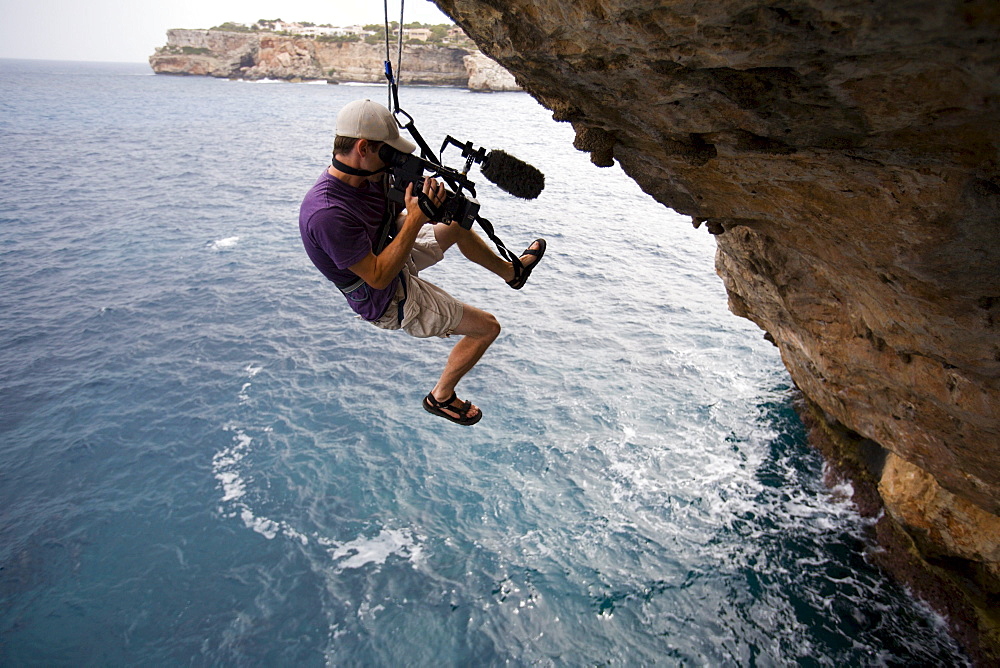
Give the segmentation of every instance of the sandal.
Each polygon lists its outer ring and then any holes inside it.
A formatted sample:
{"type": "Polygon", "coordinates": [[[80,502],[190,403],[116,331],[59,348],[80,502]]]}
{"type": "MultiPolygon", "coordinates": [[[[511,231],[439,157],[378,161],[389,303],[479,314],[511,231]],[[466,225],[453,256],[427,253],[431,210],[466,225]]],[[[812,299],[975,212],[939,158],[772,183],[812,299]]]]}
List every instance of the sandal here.
{"type": "Polygon", "coordinates": [[[483,414],[481,410],[472,417],[468,416],[473,404],[469,401],[465,401],[456,406],[450,405],[457,400],[457,395],[454,391],[450,398],[444,401],[437,401],[431,392],[423,399],[423,406],[425,410],[433,414],[447,419],[455,423],[465,426],[470,426],[475,424],[481,419],[483,414]],[[443,409],[447,409],[459,414],[457,418],[443,409]]]}
{"type": "Polygon", "coordinates": [[[519,262],[513,263],[514,273],[514,278],[506,283],[515,290],[521,289],[527,281],[533,269],[537,266],[545,252],[546,248],[546,243],[544,239],[536,239],[521,255],[531,255],[536,257],[536,260],[529,265],[525,266],[519,262]],[[538,248],[530,248],[536,243],[538,244],[538,248]]]}

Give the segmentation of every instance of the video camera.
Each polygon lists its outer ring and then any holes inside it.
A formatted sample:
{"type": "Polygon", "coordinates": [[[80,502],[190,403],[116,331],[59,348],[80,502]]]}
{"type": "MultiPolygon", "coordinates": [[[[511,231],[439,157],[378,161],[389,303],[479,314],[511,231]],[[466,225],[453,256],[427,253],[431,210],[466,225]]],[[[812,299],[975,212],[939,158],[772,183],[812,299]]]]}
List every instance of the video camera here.
{"type": "Polygon", "coordinates": [[[435,162],[412,154],[404,153],[384,143],[379,150],[379,157],[388,166],[391,177],[388,199],[404,207],[406,187],[413,182],[413,194],[417,195],[420,208],[431,221],[447,223],[457,222],[462,228],[470,229],[478,217],[480,205],[476,197],[475,184],[466,176],[474,162],[481,165],[484,176],[506,192],[525,199],[534,199],[544,187],[544,175],[537,169],[501,151],[486,152],[484,148],[476,148],[469,142],[462,143],[448,135],[442,144],[441,155],[450,144],[460,148],[465,162],[464,170],[460,171],[447,167],[440,161],[435,162]],[[436,207],[422,192],[424,179],[438,177],[447,184],[445,201],[436,207]]]}
{"type": "Polygon", "coordinates": [[[404,153],[384,143],[379,150],[379,157],[388,166],[391,177],[388,199],[405,207],[405,193],[409,184],[413,184],[413,194],[417,196],[421,210],[434,222],[442,222],[448,224],[456,222],[465,229],[471,228],[479,211],[480,206],[475,197],[475,184],[462,173],[411,154],[404,153]],[[446,196],[442,205],[436,206],[422,193],[424,180],[431,177],[439,177],[451,188],[446,190],[446,196]],[[471,196],[466,196],[462,191],[468,191],[471,196]]]}

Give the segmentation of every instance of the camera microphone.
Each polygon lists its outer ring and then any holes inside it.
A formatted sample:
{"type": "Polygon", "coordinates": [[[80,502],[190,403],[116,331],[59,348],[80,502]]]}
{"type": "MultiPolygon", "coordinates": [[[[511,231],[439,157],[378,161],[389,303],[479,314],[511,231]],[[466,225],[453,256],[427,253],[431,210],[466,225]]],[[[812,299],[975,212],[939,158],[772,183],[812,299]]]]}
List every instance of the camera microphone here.
{"type": "Polygon", "coordinates": [[[544,187],[545,178],[540,170],[500,150],[493,150],[486,157],[481,169],[482,174],[490,181],[506,192],[517,197],[525,199],[534,199],[540,194],[544,187]]]}

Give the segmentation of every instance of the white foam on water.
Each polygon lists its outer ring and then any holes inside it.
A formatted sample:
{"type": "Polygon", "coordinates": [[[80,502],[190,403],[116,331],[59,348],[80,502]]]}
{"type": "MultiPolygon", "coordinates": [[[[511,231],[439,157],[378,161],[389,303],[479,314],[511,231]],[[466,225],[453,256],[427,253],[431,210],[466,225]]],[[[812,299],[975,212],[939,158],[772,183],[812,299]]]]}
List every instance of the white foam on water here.
{"type": "Polygon", "coordinates": [[[210,250],[222,250],[230,248],[236,245],[241,238],[238,236],[232,236],[213,241],[210,245],[210,250]]]}
{"type": "MultiPolygon", "coordinates": [[[[222,490],[220,512],[226,517],[239,517],[246,527],[270,540],[282,535],[306,546],[309,542],[309,538],[285,522],[273,520],[256,514],[245,499],[247,492],[247,482],[242,473],[241,466],[243,461],[250,452],[254,440],[243,429],[231,425],[224,427],[224,431],[234,431],[233,444],[214,454],[212,462],[213,474],[222,490]]],[[[246,383],[241,391],[240,397],[243,404],[243,393],[250,384],[246,383]]],[[[248,365],[248,371],[254,374],[260,370],[248,365]]]]}
{"type": "Polygon", "coordinates": [[[213,474],[223,491],[222,502],[231,502],[244,496],[246,492],[246,485],[237,467],[240,462],[246,455],[252,442],[252,438],[240,430],[233,427],[225,427],[226,431],[235,431],[232,445],[216,453],[212,462],[213,474]]]}
{"type": "MultiPolygon", "coordinates": [[[[241,405],[244,405],[248,403],[250,399],[249,391],[252,385],[252,382],[245,382],[242,386],[237,396],[241,405]]],[[[248,378],[252,379],[264,368],[249,363],[244,370],[248,378]]]]}
{"type": "Polygon", "coordinates": [[[269,540],[274,539],[278,534],[281,528],[279,524],[267,518],[255,516],[250,509],[244,506],[240,512],[240,516],[246,527],[262,535],[269,540]]]}
{"type": "Polygon", "coordinates": [[[266,517],[255,515],[247,505],[241,504],[239,508],[239,515],[246,527],[262,535],[270,541],[280,535],[305,545],[309,545],[309,538],[283,521],[276,521],[266,517]]]}
{"type": "MultiPolygon", "coordinates": [[[[328,85],[326,79],[314,79],[295,81],[291,81],[283,79],[264,78],[262,79],[255,79],[251,80],[247,79],[234,79],[228,80],[235,83],[254,84],[294,84],[317,85],[328,85]]],[[[372,85],[380,85],[378,84],[369,84],[372,85]]]]}
{"type": "Polygon", "coordinates": [[[216,478],[221,484],[223,488],[223,494],[222,501],[226,502],[241,498],[245,493],[245,484],[239,474],[231,471],[223,471],[216,474],[216,478]]]}
{"type": "MultiPolygon", "coordinates": [[[[243,474],[244,460],[251,451],[253,439],[243,428],[233,425],[227,425],[222,429],[234,433],[231,445],[217,452],[212,458],[212,470],[222,492],[220,512],[224,517],[233,518],[239,517],[246,527],[270,540],[281,535],[305,545],[309,544],[309,538],[286,522],[274,520],[256,513],[246,499],[248,483],[243,474]]],[[[241,404],[246,404],[249,399],[250,382],[244,382],[237,396],[241,404]]],[[[250,363],[243,369],[249,379],[254,377],[264,368],[250,363]]],[[[266,433],[271,431],[271,427],[266,427],[261,430],[266,433]]]]}
{"type": "Polygon", "coordinates": [[[362,536],[352,541],[339,545],[329,544],[328,552],[337,565],[338,572],[348,569],[358,569],[370,564],[383,565],[390,556],[395,555],[414,563],[419,563],[422,553],[422,547],[414,533],[399,529],[387,529],[383,528],[377,536],[370,538],[362,536]]]}

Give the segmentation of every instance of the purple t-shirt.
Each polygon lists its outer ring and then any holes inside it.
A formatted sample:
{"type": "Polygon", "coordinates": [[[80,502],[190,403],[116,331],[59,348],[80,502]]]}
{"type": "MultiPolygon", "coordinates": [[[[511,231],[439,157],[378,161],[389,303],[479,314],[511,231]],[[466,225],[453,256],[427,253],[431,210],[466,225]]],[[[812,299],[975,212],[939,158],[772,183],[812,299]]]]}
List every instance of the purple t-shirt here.
{"type": "MultiPolygon", "coordinates": [[[[353,187],[325,171],[308,192],[301,205],[299,223],[301,236],[306,252],[313,263],[327,279],[341,285],[348,285],[358,280],[358,276],[348,269],[371,253],[377,240],[377,233],[385,211],[386,200],[380,183],[365,182],[361,187],[353,187]]],[[[377,290],[366,284],[346,296],[351,308],[366,320],[376,320],[384,313],[397,288],[398,276],[385,289],[377,290]]]]}

